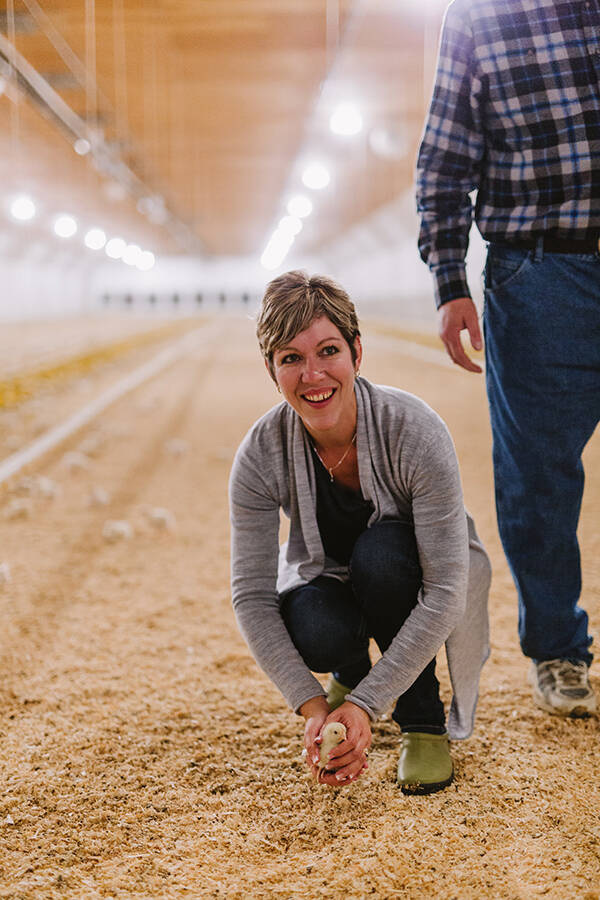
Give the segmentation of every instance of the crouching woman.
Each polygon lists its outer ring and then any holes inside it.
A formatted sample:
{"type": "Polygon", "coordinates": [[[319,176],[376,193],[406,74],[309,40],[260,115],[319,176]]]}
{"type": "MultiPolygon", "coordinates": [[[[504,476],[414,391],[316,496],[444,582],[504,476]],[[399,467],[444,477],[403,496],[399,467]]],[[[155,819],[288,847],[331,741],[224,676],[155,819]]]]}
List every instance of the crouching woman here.
{"type": "Polygon", "coordinates": [[[237,450],[230,481],[232,536],[232,598],[238,625],[258,663],[295,711],[304,717],[307,761],[316,778],[332,786],[353,783],[365,769],[373,722],[393,705],[392,717],[402,731],[397,780],[404,793],[430,793],[446,787],[454,778],[448,738],[466,738],[472,731],[481,668],[488,652],[487,601],[490,577],[489,560],[464,507],[455,450],[445,424],[422,400],[397,388],[374,385],[358,374],[363,352],[355,309],[346,292],[328,278],[295,271],[279,276],[267,286],[258,318],[257,335],[266,367],[284,400],[256,421],[237,450]],[[447,727],[435,671],[437,652],[445,642],[453,695],[447,727]],[[347,738],[331,751],[325,769],[319,769],[319,745],[323,728],[330,720],[344,723],[347,738]],[[289,518],[289,539],[279,547],[280,510],[289,518]],[[368,652],[371,637],[382,655],[373,665],[368,652]],[[331,673],[326,691],[312,673],[331,673]]]}

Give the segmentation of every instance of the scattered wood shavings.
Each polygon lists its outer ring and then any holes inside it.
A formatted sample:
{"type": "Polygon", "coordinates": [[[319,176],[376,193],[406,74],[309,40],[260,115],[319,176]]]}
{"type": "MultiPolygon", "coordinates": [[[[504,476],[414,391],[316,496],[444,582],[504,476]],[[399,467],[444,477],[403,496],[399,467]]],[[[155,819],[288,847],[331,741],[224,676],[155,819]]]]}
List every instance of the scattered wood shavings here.
{"type": "Polygon", "coordinates": [[[89,458],[83,453],[79,451],[70,451],[65,454],[62,459],[61,464],[68,472],[73,473],[88,470],[90,465],[89,458]]]}
{"type": "Polygon", "coordinates": [[[3,514],[5,519],[10,521],[14,520],[30,518],[33,512],[33,505],[32,500],[28,497],[18,497],[10,500],[4,509],[3,514]]]}
{"type": "MultiPolygon", "coordinates": [[[[107,447],[94,463],[94,481],[110,492],[114,519],[134,523],[136,540],[105,544],[99,533],[105,514],[81,507],[89,486],[87,477],[62,481],[63,498],[20,527],[2,524],[1,559],[11,563],[14,587],[0,594],[0,896],[17,900],[76,900],[102,898],[237,900],[503,900],[600,900],[598,718],[568,722],[534,709],[516,634],[516,597],[494,524],[487,410],[483,386],[456,371],[443,376],[372,343],[373,379],[420,394],[445,417],[457,442],[467,502],[493,558],[492,657],[484,668],[476,730],[471,740],[451,744],[457,782],[431,797],[404,797],[394,783],[400,735],[389,715],[374,724],[368,771],[351,786],[332,789],[316,785],[302,757],[303,727],[250,657],[235,624],[229,593],[227,466],[211,457],[216,434],[220,446],[236,447],[247,427],[274,401],[272,387],[261,368],[251,324],[230,318],[212,366],[204,354],[177,363],[151,386],[161,401],[155,414],[135,417],[135,440],[114,440],[121,427],[131,429],[132,404],[117,404],[107,412],[107,447]],[[185,527],[185,540],[158,540],[147,521],[137,540],[141,505],[163,502],[185,527]],[[164,449],[164,436],[175,432],[190,438],[185,480],[164,449]]],[[[580,533],[588,591],[585,602],[595,631],[600,621],[598,503],[600,496],[600,433],[586,447],[587,484],[580,533]]],[[[447,706],[451,693],[442,653],[437,668],[447,706]]],[[[598,660],[590,671],[597,691],[600,687],[598,660]]]]}
{"type": "Polygon", "coordinates": [[[102,531],[102,535],[105,540],[111,543],[117,542],[123,540],[130,540],[133,536],[133,529],[130,523],[125,520],[107,520],[104,524],[102,531]]]}

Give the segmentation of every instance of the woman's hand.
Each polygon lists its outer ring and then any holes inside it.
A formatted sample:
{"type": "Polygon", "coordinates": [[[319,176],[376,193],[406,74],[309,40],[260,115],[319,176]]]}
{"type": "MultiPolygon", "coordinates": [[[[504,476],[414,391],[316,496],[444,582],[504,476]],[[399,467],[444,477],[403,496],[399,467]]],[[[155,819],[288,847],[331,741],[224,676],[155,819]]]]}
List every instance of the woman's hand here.
{"type": "Polygon", "coordinates": [[[367,752],[372,740],[369,715],[364,710],[351,702],[347,701],[329,714],[323,724],[330,722],[340,722],[346,726],[347,738],[330,752],[328,765],[320,774],[319,781],[334,786],[352,783],[368,768],[367,757],[367,752]]]}
{"type": "Polygon", "coordinates": [[[319,747],[316,742],[330,712],[328,704],[324,696],[315,697],[303,704],[299,711],[305,718],[304,744],[307,764],[314,773],[317,769],[319,762],[319,747]]]}
{"type": "Polygon", "coordinates": [[[306,761],[317,780],[332,786],[339,786],[354,782],[368,766],[366,758],[372,739],[369,716],[365,711],[352,702],[346,701],[334,711],[330,713],[325,697],[311,699],[300,711],[306,717],[305,735],[306,761]],[[329,753],[329,762],[324,770],[319,770],[319,753],[320,735],[324,726],[329,722],[340,722],[346,726],[347,738],[329,753]]]}

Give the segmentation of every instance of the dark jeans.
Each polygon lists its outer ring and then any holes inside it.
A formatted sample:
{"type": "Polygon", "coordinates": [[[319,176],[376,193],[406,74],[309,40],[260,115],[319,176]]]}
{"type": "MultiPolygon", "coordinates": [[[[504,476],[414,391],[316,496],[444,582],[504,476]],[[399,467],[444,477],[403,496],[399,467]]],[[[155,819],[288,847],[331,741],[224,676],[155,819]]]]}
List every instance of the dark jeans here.
{"type": "MultiPolygon", "coordinates": [[[[366,676],[371,667],[368,651],[369,638],[373,637],[382,653],[386,650],[415,605],[422,580],[414,532],[411,526],[394,521],[384,521],[376,524],[361,534],[355,545],[350,563],[350,580],[346,583],[323,575],[285,595],[282,604],[282,615],[294,643],[309,668],[316,672],[331,672],[345,686],[353,688],[366,676]]],[[[414,726],[429,726],[434,730],[444,730],[445,716],[433,659],[406,692],[398,698],[392,717],[401,727],[416,730],[414,726]]]]}
{"type": "Polygon", "coordinates": [[[492,425],[496,500],[499,531],[519,594],[519,636],[524,654],[538,661],[563,657],[591,662],[588,616],[578,604],[581,588],[580,554],[576,535],[584,483],[582,452],[600,418],[600,254],[546,254],[540,247],[532,252],[491,244],[485,274],[485,296],[486,378],[492,425]]]}

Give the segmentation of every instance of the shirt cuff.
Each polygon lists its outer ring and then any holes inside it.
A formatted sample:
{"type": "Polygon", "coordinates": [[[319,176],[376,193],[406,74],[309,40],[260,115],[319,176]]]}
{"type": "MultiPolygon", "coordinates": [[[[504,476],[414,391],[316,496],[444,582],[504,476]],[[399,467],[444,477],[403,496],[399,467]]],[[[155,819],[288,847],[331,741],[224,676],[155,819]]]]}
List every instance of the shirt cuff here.
{"type": "Polygon", "coordinates": [[[465,265],[455,265],[451,267],[446,266],[434,269],[435,296],[436,306],[438,309],[446,303],[459,298],[471,296],[467,281],[465,265]]]}

